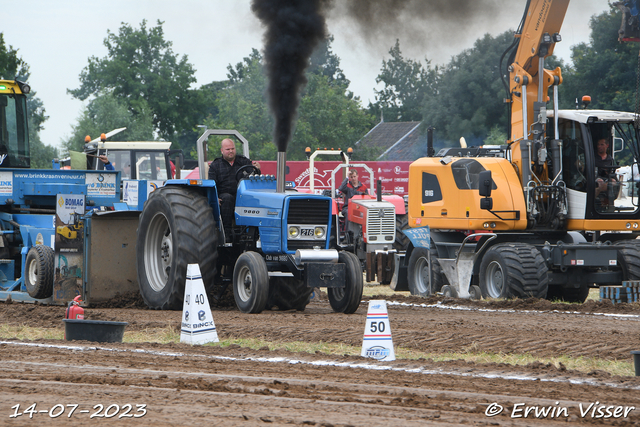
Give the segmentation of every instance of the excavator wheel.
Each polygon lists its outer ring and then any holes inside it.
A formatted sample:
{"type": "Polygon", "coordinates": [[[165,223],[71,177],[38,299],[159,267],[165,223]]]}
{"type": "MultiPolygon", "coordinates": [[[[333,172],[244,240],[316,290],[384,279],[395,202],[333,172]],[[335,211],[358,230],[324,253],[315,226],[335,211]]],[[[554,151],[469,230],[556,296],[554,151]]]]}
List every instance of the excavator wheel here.
{"type": "Polygon", "coordinates": [[[491,247],[483,257],[480,267],[480,289],[484,298],[526,298],[530,297],[545,298],[548,290],[548,269],[541,254],[534,246],[523,243],[502,243],[491,247]]]}
{"type": "Polygon", "coordinates": [[[428,257],[429,251],[425,248],[414,248],[409,259],[407,275],[408,287],[411,294],[416,296],[427,297],[441,291],[441,288],[448,283],[439,262],[437,258],[437,252],[432,244],[431,251],[431,277],[432,283],[429,282],[429,261],[428,257]]]}
{"type": "Polygon", "coordinates": [[[640,240],[624,240],[613,243],[618,249],[618,263],[621,267],[623,272],[623,280],[640,280],[640,240]]]}
{"type": "Polygon", "coordinates": [[[363,288],[363,274],[360,262],[356,255],[350,252],[344,251],[340,251],[338,262],[346,264],[346,274],[345,287],[341,288],[328,288],[328,296],[331,307],[335,312],[339,312],[347,314],[351,314],[355,312],[359,306],[362,298],[363,288]]]}
{"type": "Polygon", "coordinates": [[[548,294],[546,299],[551,300],[560,300],[565,302],[582,303],[587,299],[590,289],[588,285],[584,284],[577,288],[569,288],[558,286],[549,287],[548,294]]]}
{"type": "Polygon", "coordinates": [[[173,186],[166,186],[152,192],[143,209],[138,226],[136,251],[138,279],[141,294],[146,304],[153,309],[161,309],[178,310],[182,308],[186,278],[187,264],[198,263],[207,293],[212,288],[216,271],[218,231],[207,198],[195,190],[173,186]]]}
{"type": "Polygon", "coordinates": [[[267,307],[271,308],[275,306],[284,311],[289,310],[293,310],[304,311],[307,305],[310,301],[313,288],[307,287],[303,281],[292,277],[274,276],[270,278],[268,303],[267,307]]]}
{"type": "Polygon", "coordinates": [[[50,247],[43,245],[37,245],[30,248],[25,261],[25,285],[28,293],[32,298],[41,299],[50,297],[53,293],[54,271],[54,250],[50,247]]]}

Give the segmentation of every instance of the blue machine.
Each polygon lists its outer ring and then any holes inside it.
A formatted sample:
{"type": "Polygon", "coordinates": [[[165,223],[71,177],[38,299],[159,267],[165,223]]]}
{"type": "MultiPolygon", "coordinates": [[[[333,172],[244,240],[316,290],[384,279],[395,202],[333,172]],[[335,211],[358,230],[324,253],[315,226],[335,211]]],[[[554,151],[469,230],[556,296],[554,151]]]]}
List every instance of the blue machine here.
{"type": "Polygon", "coordinates": [[[360,261],[353,253],[330,248],[331,234],[336,232],[332,224],[331,199],[324,196],[298,192],[294,189],[278,188],[280,183],[275,176],[248,175],[239,182],[236,199],[234,224],[224,227],[221,219],[215,182],[205,179],[206,142],[209,135],[229,135],[246,144],[245,139],[235,131],[208,129],[199,139],[197,144],[201,179],[168,180],[164,186],[151,194],[141,214],[136,245],[138,280],[143,298],[149,307],[159,309],[177,309],[182,308],[187,264],[198,263],[206,290],[211,292],[220,287],[220,296],[230,283],[233,287],[235,303],[242,312],[255,313],[271,308],[304,310],[315,287],[327,287],[330,304],[335,312],[354,313],[362,297],[363,277],[360,261]]]}
{"type": "MultiPolygon", "coordinates": [[[[37,283],[42,280],[48,282],[53,278],[45,274],[45,270],[52,274],[55,270],[47,264],[51,264],[56,232],[56,199],[58,194],[77,195],[83,197],[90,210],[113,206],[120,201],[120,174],[116,172],[109,173],[93,171],[58,170],[0,169],[0,225],[1,229],[0,270],[0,299],[7,299],[10,295],[13,300],[52,302],[53,283],[37,283]],[[38,292],[29,292],[30,285],[36,284],[41,288],[38,292]],[[43,247],[32,251],[37,246],[43,247]]],[[[79,233],[78,239],[83,239],[84,225],[73,233],[79,233]]]]}
{"type": "Polygon", "coordinates": [[[84,302],[96,302],[108,300],[117,294],[137,290],[135,267],[135,233],[138,215],[147,197],[147,183],[139,180],[139,193],[133,199],[138,202],[132,206],[122,201],[121,172],[52,169],[44,170],[31,170],[27,122],[26,95],[31,91],[27,84],[16,81],[0,80],[0,300],[38,301],[43,303],[64,304],[80,293],[84,302]],[[72,200],[82,200],[84,210],[75,214],[71,222],[62,226],[56,223],[57,195],[66,195],[72,200]],[[55,284],[73,280],[72,294],[54,290],[55,284]],[[56,248],[56,234],[59,240],[77,246],[63,255],[61,245],[56,248]]]}

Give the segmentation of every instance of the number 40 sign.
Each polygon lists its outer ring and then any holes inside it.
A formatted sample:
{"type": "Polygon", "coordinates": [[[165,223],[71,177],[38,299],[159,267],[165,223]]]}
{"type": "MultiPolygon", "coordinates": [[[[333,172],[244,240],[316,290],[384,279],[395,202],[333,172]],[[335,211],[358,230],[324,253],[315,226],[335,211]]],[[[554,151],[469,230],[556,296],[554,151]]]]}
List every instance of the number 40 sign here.
{"type": "Polygon", "coordinates": [[[392,340],[388,314],[385,300],[370,300],[363,339],[363,343],[361,356],[368,357],[383,361],[391,361],[395,360],[395,355],[392,340]]]}

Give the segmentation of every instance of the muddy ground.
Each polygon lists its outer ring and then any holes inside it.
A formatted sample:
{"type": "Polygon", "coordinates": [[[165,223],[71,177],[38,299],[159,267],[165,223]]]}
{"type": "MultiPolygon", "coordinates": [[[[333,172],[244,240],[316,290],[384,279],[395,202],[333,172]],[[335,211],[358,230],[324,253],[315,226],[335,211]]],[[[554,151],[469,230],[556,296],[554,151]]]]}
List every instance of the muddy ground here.
{"type": "MultiPolygon", "coordinates": [[[[537,362],[522,366],[468,363],[463,361],[437,362],[427,359],[381,362],[354,356],[299,353],[277,350],[176,344],[100,344],[83,341],[0,339],[0,425],[68,425],[121,424],[141,426],[217,425],[230,426],[281,425],[335,426],[432,425],[640,425],[640,376],[614,376],[596,369],[587,374],[537,362]]],[[[428,353],[479,352],[532,355],[536,358],[563,356],[632,361],[631,351],[640,350],[640,305],[590,301],[581,305],[554,304],[541,300],[491,302],[398,296],[367,297],[353,315],[333,314],[325,294],[317,295],[304,312],[266,312],[249,316],[231,308],[212,307],[219,338],[257,338],[273,342],[305,341],[361,346],[369,299],[387,299],[394,346],[428,353]]],[[[87,308],[87,319],[128,322],[127,331],[149,331],[170,328],[178,330],[182,312],[151,311],[140,307],[139,301],[123,299],[115,308],[87,308]]],[[[14,303],[0,303],[0,319],[5,324],[63,329],[64,308],[14,303]]]]}

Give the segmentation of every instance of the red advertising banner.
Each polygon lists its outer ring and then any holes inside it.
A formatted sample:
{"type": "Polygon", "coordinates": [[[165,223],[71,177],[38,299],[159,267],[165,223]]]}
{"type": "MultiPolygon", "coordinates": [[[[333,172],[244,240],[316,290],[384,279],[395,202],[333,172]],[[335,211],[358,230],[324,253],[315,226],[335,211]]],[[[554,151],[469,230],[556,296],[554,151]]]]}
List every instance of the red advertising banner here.
{"type": "MultiPolygon", "coordinates": [[[[382,192],[386,194],[395,194],[401,196],[408,194],[408,185],[409,161],[400,162],[374,161],[360,162],[354,161],[353,164],[365,164],[373,170],[374,180],[382,180],[382,192]]],[[[334,161],[315,161],[314,166],[314,192],[320,194],[326,189],[331,189],[331,176],[334,169],[342,162],[334,161]]],[[[303,161],[286,161],[286,181],[294,181],[296,188],[310,189],[310,181],[309,162],[303,161]]],[[[369,172],[362,167],[354,167],[358,172],[360,181],[371,190],[372,194],[375,194],[375,183],[371,185],[369,172]]],[[[276,175],[277,161],[260,161],[261,173],[276,175]]],[[[335,173],[337,190],[346,175],[343,168],[335,173]]]]}

